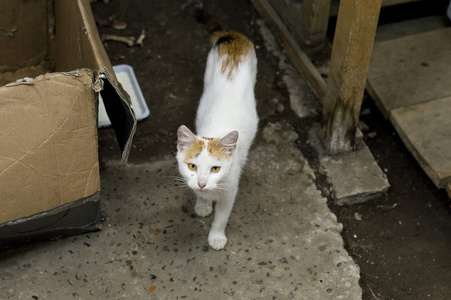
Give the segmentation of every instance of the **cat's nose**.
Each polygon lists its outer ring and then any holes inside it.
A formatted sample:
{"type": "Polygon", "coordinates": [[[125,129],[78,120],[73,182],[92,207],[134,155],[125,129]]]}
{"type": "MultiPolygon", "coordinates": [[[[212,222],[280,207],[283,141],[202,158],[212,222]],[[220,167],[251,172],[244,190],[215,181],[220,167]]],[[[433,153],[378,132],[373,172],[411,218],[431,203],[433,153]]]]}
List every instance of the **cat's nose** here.
{"type": "Polygon", "coordinates": [[[198,186],[202,189],[207,185],[207,181],[202,179],[199,179],[198,184],[198,186]]]}

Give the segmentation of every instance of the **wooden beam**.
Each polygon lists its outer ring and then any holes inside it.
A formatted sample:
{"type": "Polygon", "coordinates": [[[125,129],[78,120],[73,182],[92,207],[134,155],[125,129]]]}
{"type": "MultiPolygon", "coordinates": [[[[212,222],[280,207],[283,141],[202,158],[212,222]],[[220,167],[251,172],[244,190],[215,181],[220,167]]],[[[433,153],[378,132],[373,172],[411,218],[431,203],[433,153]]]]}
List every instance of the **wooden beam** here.
{"type": "Polygon", "coordinates": [[[282,1],[278,0],[267,0],[267,1],[278,16],[283,22],[283,23],[288,30],[296,41],[299,42],[302,40],[301,35],[302,37],[301,31],[302,31],[300,19],[301,14],[301,10],[303,3],[296,0],[286,0],[282,1]]]}
{"type": "MultiPolygon", "coordinates": [[[[403,4],[414,2],[425,1],[427,0],[382,0],[382,7],[386,7],[403,4]]],[[[333,17],[337,16],[340,2],[340,0],[332,0],[330,10],[330,16],[333,17]]]]}
{"type": "Polygon", "coordinates": [[[272,31],[283,48],[298,70],[309,83],[319,98],[325,95],[326,87],[325,81],[320,74],[309,58],[302,50],[272,7],[267,0],[251,0],[254,6],[268,23],[272,31]]]}
{"type": "Polygon", "coordinates": [[[283,22],[290,33],[310,58],[321,52],[326,43],[327,28],[329,19],[330,5],[331,0],[304,0],[301,2],[298,0],[267,0],[272,8],[283,22]]]}
{"type": "Polygon", "coordinates": [[[300,18],[298,19],[300,24],[302,42],[308,50],[305,50],[311,55],[312,55],[322,50],[325,44],[328,24],[331,0],[303,0],[302,5],[300,18]]]}
{"type": "Polygon", "coordinates": [[[323,101],[322,127],[323,131],[323,143],[329,154],[336,154],[353,150],[355,145],[357,125],[372,51],[381,5],[381,0],[364,1],[358,0],[341,0],[340,5],[332,50],[330,65],[330,71],[327,83],[327,91],[323,101]]]}

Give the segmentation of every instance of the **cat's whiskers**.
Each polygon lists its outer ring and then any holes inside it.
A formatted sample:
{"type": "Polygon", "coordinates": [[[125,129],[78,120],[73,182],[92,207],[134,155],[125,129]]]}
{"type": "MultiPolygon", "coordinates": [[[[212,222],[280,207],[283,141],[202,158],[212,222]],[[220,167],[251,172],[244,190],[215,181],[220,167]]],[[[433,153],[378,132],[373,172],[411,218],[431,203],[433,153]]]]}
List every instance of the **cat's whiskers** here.
{"type": "Polygon", "coordinates": [[[192,189],[188,186],[187,179],[183,177],[179,176],[166,176],[164,177],[171,178],[172,178],[172,183],[176,184],[170,188],[172,189],[185,189],[189,190],[192,189]]]}
{"type": "Polygon", "coordinates": [[[223,195],[227,193],[229,190],[230,189],[226,188],[226,185],[218,184],[217,184],[216,188],[213,190],[216,192],[223,195]]]}
{"type": "Polygon", "coordinates": [[[191,190],[191,188],[189,186],[185,185],[177,185],[169,188],[172,190],[191,190]]]}

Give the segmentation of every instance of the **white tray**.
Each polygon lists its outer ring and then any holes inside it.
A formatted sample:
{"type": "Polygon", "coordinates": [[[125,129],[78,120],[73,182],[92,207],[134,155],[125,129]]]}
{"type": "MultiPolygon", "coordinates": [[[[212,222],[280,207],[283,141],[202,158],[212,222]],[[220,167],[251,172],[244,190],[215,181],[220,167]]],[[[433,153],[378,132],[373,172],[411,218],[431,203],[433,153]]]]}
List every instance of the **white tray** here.
{"type": "MultiPolygon", "coordinates": [[[[124,64],[115,66],[113,68],[118,80],[121,84],[125,90],[130,96],[132,104],[132,108],[135,112],[136,118],[139,121],[148,117],[149,115],[149,110],[138,83],[136,78],[132,67],[124,64]]],[[[99,106],[98,127],[106,127],[112,125],[106,113],[105,107],[101,96],[99,96],[99,106]]]]}

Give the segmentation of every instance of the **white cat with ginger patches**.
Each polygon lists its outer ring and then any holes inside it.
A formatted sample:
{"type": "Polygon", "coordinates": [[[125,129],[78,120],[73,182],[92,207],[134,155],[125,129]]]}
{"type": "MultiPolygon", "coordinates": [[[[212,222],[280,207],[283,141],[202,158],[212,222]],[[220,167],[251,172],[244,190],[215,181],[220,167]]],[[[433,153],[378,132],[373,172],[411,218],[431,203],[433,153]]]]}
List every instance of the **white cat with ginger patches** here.
{"type": "Polygon", "coordinates": [[[200,8],[196,12],[199,21],[206,25],[210,32],[213,45],[209,53],[204,79],[204,90],[199,103],[196,118],[196,135],[183,125],[178,129],[177,156],[179,170],[186,184],[193,190],[197,197],[195,208],[197,215],[204,217],[210,215],[213,211],[213,203],[215,203],[215,216],[208,237],[209,245],[216,250],[223,249],[227,242],[225,230],[237,193],[240,175],[248,154],[249,149],[256,134],[258,125],[258,119],[254,94],[254,88],[256,79],[257,61],[253,44],[243,35],[233,31],[225,31],[216,23],[212,22],[210,16],[200,8]]]}

